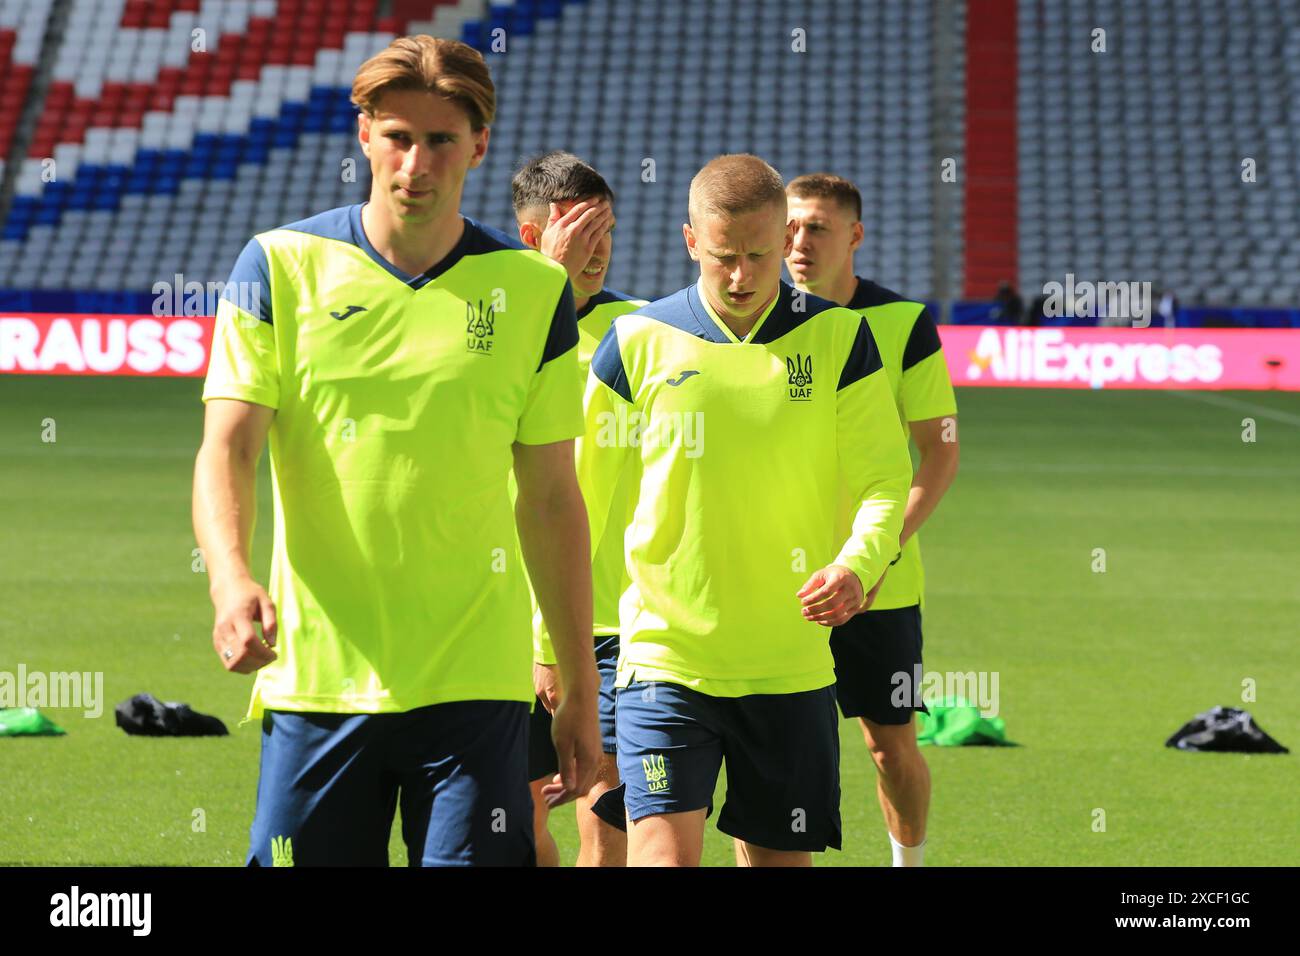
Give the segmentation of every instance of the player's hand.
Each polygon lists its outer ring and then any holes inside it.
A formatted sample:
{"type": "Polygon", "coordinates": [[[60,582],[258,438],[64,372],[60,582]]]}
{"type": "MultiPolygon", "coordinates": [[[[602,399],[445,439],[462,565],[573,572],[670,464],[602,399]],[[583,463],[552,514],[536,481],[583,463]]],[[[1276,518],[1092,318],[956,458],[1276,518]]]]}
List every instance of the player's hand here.
{"type": "Polygon", "coordinates": [[[249,674],[277,659],[277,655],[273,649],[276,638],[277,623],[275,606],[266,591],[249,577],[214,588],[212,594],[215,611],[213,642],[217,654],[228,671],[244,674],[249,674]],[[261,636],[256,632],[255,621],[261,624],[261,636]]]}
{"type": "Polygon", "coordinates": [[[844,566],[830,565],[814,573],[797,593],[802,605],[801,612],[805,619],[827,627],[834,627],[845,623],[861,609],[864,602],[864,595],[861,583],[856,573],[844,566]]]}
{"type": "Polygon", "coordinates": [[[582,693],[567,693],[553,714],[552,735],[560,772],[555,775],[551,783],[544,785],[541,792],[548,806],[552,809],[588,792],[594,783],[602,753],[601,737],[597,717],[597,693],[594,681],[592,687],[582,693]]]}
{"type": "Polygon", "coordinates": [[[554,715],[560,701],[560,687],[558,669],[556,665],[541,664],[534,662],[533,669],[534,688],[537,696],[541,701],[547,712],[554,715]]]}
{"type": "Polygon", "coordinates": [[[888,568],[884,571],[880,578],[866,595],[863,605],[856,613],[862,613],[870,609],[878,594],[888,572],[888,568]]]}
{"type": "Polygon", "coordinates": [[[563,265],[571,281],[576,283],[589,262],[601,237],[613,227],[614,219],[612,207],[605,199],[595,201],[578,202],[566,212],[561,214],[559,204],[551,203],[548,221],[540,240],[540,252],[563,265]]]}

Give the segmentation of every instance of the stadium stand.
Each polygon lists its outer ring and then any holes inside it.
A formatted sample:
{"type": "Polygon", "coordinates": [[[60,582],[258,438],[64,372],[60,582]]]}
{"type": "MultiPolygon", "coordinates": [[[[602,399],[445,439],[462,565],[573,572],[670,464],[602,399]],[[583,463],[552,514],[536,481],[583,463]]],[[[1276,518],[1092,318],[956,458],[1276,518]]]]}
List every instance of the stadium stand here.
{"type": "Polygon", "coordinates": [[[896,2],[847,6],[821,0],[792,13],[778,0],[700,5],[681,0],[658,4],[651,18],[638,0],[400,5],[406,16],[380,17],[378,0],[357,0],[343,8],[318,0],[71,0],[65,33],[59,40],[49,89],[0,239],[0,289],[145,290],[177,273],[200,282],[224,279],[242,244],[255,232],[364,196],[368,176],[356,142],[348,88],[359,63],[406,29],[455,30],[489,56],[502,108],[487,162],[470,180],[465,210],[490,225],[510,225],[509,182],[513,165],[525,154],[562,146],[588,158],[612,180],[625,224],[610,281],[653,296],[688,283],[692,271],[679,237],[689,178],[702,163],[719,152],[750,150],[765,156],[787,176],[825,168],[849,175],[862,187],[869,226],[862,256],[883,284],[924,294],[932,288],[934,158],[929,144],[935,65],[926,53],[932,24],[924,5],[896,2]],[[767,36],[766,43],[726,44],[740,22],[747,36],[767,36]],[[802,30],[809,54],[794,53],[795,30],[802,30]],[[340,175],[348,159],[356,164],[355,182],[340,175]],[[44,174],[46,157],[55,159],[55,181],[44,174]],[[492,50],[503,30],[506,50],[492,50]]]}
{"type": "Polygon", "coordinates": [[[118,0],[74,0],[40,124],[16,182],[15,198],[3,234],[5,271],[0,283],[12,288],[145,289],[177,272],[201,282],[222,279],[250,234],[357,197],[358,186],[341,175],[345,158],[359,159],[347,89],[356,66],[395,35],[375,17],[376,0],[359,0],[340,13],[321,0],[169,0],[141,3],[118,0]],[[53,156],[57,178],[47,183],[42,175],[42,158],[53,156]]]}
{"type": "Polygon", "coordinates": [[[1272,0],[1240,0],[1229,5],[1213,0],[1021,0],[1019,7],[1019,286],[1030,290],[1072,274],[1086,280],[1143,281],[1175,289],[1185,302],[1293,307],[1300,299],[1300,248],[1295,244],[1300,206],[1300,172],[1294,160],[1300,150],[1300,5],[1272,0]],[[1093,53],[1093,29],[1105,29],[1106,52],[1093,53]],[[1243,160],[1255,160],[1256,183],[1242,182],[1243,160]]]}
{"type": "Polygon", "coordinates": [[[862,187],[867,227],[859,264],[882,284],[927,299],[989,298],[1002,277],[1029,291],[1070,274],[1093,281],[1136,280],[1174,289],[1185,306],[1296,306],[1300,126],[1300,5],[1251,0],[1225,7],[1214,0],[1017,0],[1004,27],[970,17],[961,0],[877,3],[665,0],[650,7],[641,0],[353,0],[0,0],[0,167],[0,291],[12,307],[12,290],[99,291],[77,303],[92,310],[178,274],[197,282],[222,281],[250,234],[365,196],[369,172],[357,145],[348,89],[355,67],[400,32],[457,35],[485,51],[498,85],[500,112],[486,164],[469,179],[464,210],[490,225],[510,227],[509,177],[520,157],[548,148],[569,148],[601,168],[618,194],[621,229],[610,284],[649,297],[680,287],[692,276],[679,234],[690,175],[718,152],[748,150],[764,155],[787,177],[821,168],[846,174],[862,187]],[[1016,77],[1013,128],[991,125],[987,100],[970,100],[969,78],[998,56],[1016,77]],[[1107,52],[1091,52],[1092,30],[1107,29],[1107,52]],[[944,184],[936,170],[951,157],[958,182],[944,184]],[[995,158],[1009,147],[1010,185],[995,158]],[[1253,160],[1257,183],[1240,181],[1246,159],[1253,160]],[[982,148],[965,169],[967,142],[982,148]]]}
{"type": "Polygon", "coordinates": [[[24,105],[30,92],[52,6],[53,0],[0,0],[0,181],[2,181],[7,157],[13,144],[24,105]]]}
{"type": "Polygon", "coordinates": [[[651,297],[688,284],[693,273],[680,236],[690,178],[706,160],[721,152],[752,151],[769,160],[786,178],[816,170],[833,170],[854,179],[862,190],[867,228],[861,256],[886,286],[929,294],[933,278],[932,191],[938,181],[929,138],[932,86],[929,6],[896,2],[875,4],[807,3],[796,8],[776,0],[702,5],[681,0],[658,4],[648,19],[639,0],[566,5],[557,21],[538,20],[535,30],[491,61],[501,94],[502,117],[478,183],[472,202],[488,222],[509,221],[509,169],[522,153],[565,147],[588,159],[608,178],[617,195],[619,220],[636,228],[620,231],[610,278],[613,286],[651,297]],[[804,29],[810,54],[791,52],[792,30],[804,29]],[[727,42],[742,23],[747,43],[727,42]],[[654,182],[643,181],[648,159],[653,161],[654,182]],[[635,21],[635,31],[618,27],[635,21]]]}

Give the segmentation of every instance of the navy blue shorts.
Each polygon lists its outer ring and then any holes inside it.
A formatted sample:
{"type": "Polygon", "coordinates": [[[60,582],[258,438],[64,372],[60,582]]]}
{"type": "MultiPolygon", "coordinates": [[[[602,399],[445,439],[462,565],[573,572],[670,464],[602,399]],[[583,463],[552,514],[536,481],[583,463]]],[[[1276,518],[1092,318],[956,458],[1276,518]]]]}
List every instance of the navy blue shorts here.
{"type": "Polygon", "coordinates": [[[616,714],[616,691],[615,684],[620,647],[618,635],[597,635],[595,647],[596,663],[600,681],[599,687],[598,716],[602,740],[603,753],[612,754],[617,753],[616,714]]]}
{"type": "MultiPolygon", "coordinates": [[[[615,754],[617,747],[615,720],[615,681],[619,651],[619,639],[617,635],[595,637],[596,664],[600,679],[598,705],[598,715],[604,753],[615,754]]],[[[530,719],[529,728],[529,780],[550,779],[558,770],[558,759],[555,753],[551,733],[552,718],[538,699],[530,719]]]]}
{"type": "Polygon", "coordinates": [[[551,735],[552,717],[542,703],[540,698],[536,698],[528,722],[528,763],[527,774],[530,782],[544,779],[549,782],[558,771],[558,760],[551,735]]]}
{"type": "Polygon", "coordinates": [[[929,712],[920,701],[919,675],[922,667],[922,637],[920,608],[914,605],[895,609],[871,610],[857,615],[831,632],[830,647],[835,661],[836,693],[840,709],[846,718],[862,717],[881,725],[906,725],[916,711],[929,712]]]}
{"type": "Polygon", "coordinates": [[[411,865],[534,865],[531,800],[526,779],[527,703],[503,701],[467,701],[438,704],[396,714],[342,714],[266,712],[263,718],[260,774],[248,865],[346,866],[386,866],[394,812],[400,802],[403,837],[411,865]]]}
{"type": "Polygon", "coordinates": [[[634,821],[653,815],[709,808],[722,764],[726,760],[727,792],[717,825],[722,832],[757,846],[777,850],[818,852],[841,845],[838,724],[833,686],[805,692],[728,698],[709,696],[675,684],[638,682],[617,692],[618,761],[627,815],[634,821]]]}

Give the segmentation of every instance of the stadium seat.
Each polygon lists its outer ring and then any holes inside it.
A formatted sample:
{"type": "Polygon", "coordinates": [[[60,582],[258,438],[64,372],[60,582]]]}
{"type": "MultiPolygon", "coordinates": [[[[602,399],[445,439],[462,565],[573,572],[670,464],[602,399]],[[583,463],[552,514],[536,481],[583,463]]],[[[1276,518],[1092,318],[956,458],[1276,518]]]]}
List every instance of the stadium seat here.
{"type": "Polygon", "coordinates": [[[1184,303],[1294,304],[1295,276],[1268,264],[1269,251],[1294,246],[1297,187],[1294,110],[1300,85],[1300,7],[1263,0],[1243,0],[1229,9],[1214,0],[1153,0],[1139,5],[1112,0],[1021,0],[1018,89],[1020,290],[1027,296],[1072,272],[1078,280],[1132,279],[1174,289],[1184,303]],[[1092,30],[1100,25],[1107,30],[1107,53],[1091,52],[1092,30]],[[1242,161],[1255,159],[1256,183],[1242,182],[1242,161]]]}
{"type": "MultiPolygon", "coordinates": [[[[717,31],[733,27],[730,10],[671,0],[646,19],[641,2],[520,1],[478,6],[485,16],[460,20],[463,37],[484,49],[497,84],[500,111],[486,163],[470,177],[465,196],[466,213],[509,232],[513,223],[507,181],[521,156],[557,146],[574,150],[602,170],[617,192],[621,219],[640,224],[639,234],[621,233],[610,284],[650,297],[682,286],[692,273],[679,236],[690,176],[712,155],[725,151],[757,150],[787,176],[830,168],[859,182],[869,226],[859,262],[880,282],[915,295],[929,295],[933,282],[933,201],[929,143],[933,67],[928,56],[903,55],[902,47],[925,50],[930,22],[923,6],[901,2],[848,6],[821,0],[803,6],[795,19],[778,0],[758,0],[746,20],[758,34],[784,38],[768,50],[739,48],[725,68],[722,102],[710,89],[720,69],[708,31],[685,28],[703,18],[717,31]],[[589,58],[591,36],[607,37],[600,62],[619,64],[601,83],[555,65],[589,58]],[[796,25],[806,29],[812,54],[795,54],[784,39],[796,25]],[[490,52],[493,29],[506,29],[508,55],[490,52]],[[642,183],[643,159],[655,159],[655,181],[642,183]],[[850,119],[830,137],[825,128],[843,117],[850,119]],[[636,35],[613,27],[637,20],[636,35]]],[[[72,0],[44,111],[16,183],[17,195],[1,236],[0,285],[85,282],[97,289],[142,289],[177,270],[199,281],[224,280],[240,247],[255,232],[364,196],[368,177],[347,95],[354,71],[407,23],[380,19],[377,0],[359,0],[343,10],[319,0],[72,0]],[[49,250],[89,235],[108,237],[116,252],[99,258],[77,255],[94,273],[46,270],[49,250]],[[55,156],[59,182],[42,181],[40,161],[55,156]],[[356,162],[357,182],[345,182],[338,172],[347,157],[356,162]]],[[[9,11],[50,5],[0,0],[0,57],[9,11]]],[[[953,282],[960,282],[960,225],[948,239],[953,282]]],[[[947,72],[956,89],[965,63],[959,54],[947,72]]],[[[429,3],[432,18],[452,23],[448,8],[429,3]]],[[[39,52],[44,21],[25,44],[39,52]]]]}

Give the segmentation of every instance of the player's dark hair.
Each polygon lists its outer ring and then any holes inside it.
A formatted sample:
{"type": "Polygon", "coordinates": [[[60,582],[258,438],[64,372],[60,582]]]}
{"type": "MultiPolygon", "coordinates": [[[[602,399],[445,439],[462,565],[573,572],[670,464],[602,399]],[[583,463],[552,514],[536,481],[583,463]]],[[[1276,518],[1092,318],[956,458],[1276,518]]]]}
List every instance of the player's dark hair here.
{"type": "Polygon", "coordinates": [[[602,197],[613,203],[614,195],[606,180],[591,166],[573,154],[565,151],[555,150],[528,159],[519,167],[512,180],[512,195],[514,211],[518,217],[523,210],[539,206],[546,210],[550,203],[571,202],[602,197]]]}
{"type": "Polygon", "coordinates": [[[844,210],[853,212],[855,221],[861,220],[862,212],[862,204],[860,192],[854,184],[847,179],[831,173],[813,173],[796,177],[787,185],[787,194],[797,198],[816,198],[835,200],[844,210]]]}

